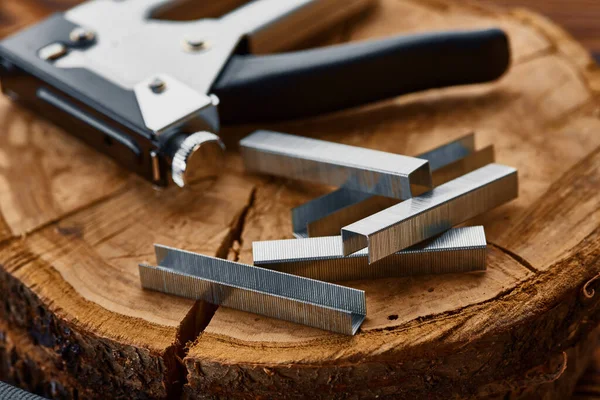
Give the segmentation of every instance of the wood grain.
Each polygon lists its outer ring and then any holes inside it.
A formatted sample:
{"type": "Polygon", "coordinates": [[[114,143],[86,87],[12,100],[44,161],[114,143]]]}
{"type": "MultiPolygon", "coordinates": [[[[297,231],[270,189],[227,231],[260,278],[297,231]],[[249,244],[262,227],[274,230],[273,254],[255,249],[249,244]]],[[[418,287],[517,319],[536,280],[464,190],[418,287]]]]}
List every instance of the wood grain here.
{"type": "Polygon", "coordinates": [[[600,2],[593,0],[570,0],[566,2],[562,0],[485,0],[490,3],[494,3],[509,8],[525,7],[543,14],[560,24],[588,49],[595,53],[600,53],[600,18],[600,2]]]}
{"type": "MultiPolygon", "coordinates": [[[[0,377],[53,398],[163,398],[167,396],[242,398],[358,396],[447,398],[449,392],[458,397],[505,398],[564,398],[582,372],[597,338],[600,296],[591,295],[600,260],[600,133],[600,72],[581,46],[549,20],[522,9],[505,13],[477,2],[381,0],[378,9],[319,38],[319,45],[381,37],[406,32],[500,26],[510,34],[514,62],[509,73],[495,84],[428,91],[316,119],[266,126],[273,129],[399,153],[416,154],[474,130],[479,146],[496,145],[498,161],[519,168],[521,186],[519,199],[471,222],[485,225],[489,242],[489,270],[482,274],[435,276],[346,283],[367,292],[368,318],[357,336],[347,337],[224,308],[215,309],[204,304],[140,290],[136,263],[151,260],[154,242],[251,263],[251,242],[291,236],[289,209],[328,190],[318,186],[244,174],[235,142],[255,127],[227,127],[222,133],[229,147],[227,167],[218,179],[201,182],[184,192],[173,188],[157,191],[51,125],[3,99],[0,103],[0,265],[0,293],[7,293],[0,306],[0,377]]],[[[73,1],[27,1],[0,3],[0,35],[6,35],[55,9],[68,8],[73,1]]],[[[217,13],[211,5],[204,12],[217,13]]]]}
{"type": "MultiPolygon", "coordinates": [[[[590,67],[591,61],[584,51],[574,52],[573,47],[556,45],[566,37],[543,20],[521,11],[509,18],[475,7],[467,11],[449,2],[389,2],[372,16],[378,23],[359,26],[352,31],[349,39],[384,36],[402,29],[421,31],[444,27],[467,28],[496,24],[510,32],[515,62],[511,72],[498,85],[437,91],[408,97],[361,111],[313,121],[277,127],[286,131],[401,153],[416,154],[429,143],[441,143],[474,128],[482,145],[493,142],[497,146],[499,161],[519,168],[522,188],[518,200],[475,221],[484,224],[490,241],[495,244],[503,271],[495,271],[496,265],[492,260],[489,273],[500,273],[497,290],[488,282],[473,283],[476,278],[459,276],[442,288],[436,278],[427,278],[428,285],[417,280],[392,280],[352,284],[367,291],[368,317],[359,336],[352,339],[319,335],[315,330],[289,326],[281,322],[222,308],[218,310],[201,337],[190,350],[186,359],[189,373],[189,392],[198,395],[206,391],[231,395],[248,391],[268,396],[270,387],[299,396],[309,381],[300,382],[303,376],[310,376],[311,385],[322,385],[331,396],[337,389],[327,385],[333,373],[341,387],[366,395],[388,393],[385,389],[368,387],[367,380],[357,379],[361,366],[368,363],[370,370],[393,370],[393,382],[404,382],[400,387],[390,381],[389,393],[416,394],[409,382],[419,387],[417,375],[428,373],[418,364],[441,343],[460,345],[461,341],[477,342],[471,329],[482,330],[507,346],[506,338],[487,330],[494,326],[501,330],[499,320],[525,323],[537,306],[518,295],[513,301],[506,291],[538,285],[542,270],[560,268],[555,261],[573,254],[573,248],[596,230],[599,224],[596,184],[598,154],[582,163],[582,157],[600,145],[593,88],[580,71],[590,67]],[[524,220],[538,227],[539,235],[519,240],[524,220]],[[501,299],[505,306],[489,314],[473,304],[492,304],[501,299]],[[553,223],[564,235],[545,237],[553,223]],[[524,259],[518,251],[523,249],[539,258],[524,259]],[[564,213],[559,212],[562,198],[569,197],[564,213]],[[338,368],[334,371],[325,367],[321,363],[334,363],[338,368]],[[396,24],[395,15],[403,15],[401,28],[396,24]],[[511,269],[513,253],[520,262],[511,269]],[[462,320],[455,312],[472,315],[462,320]],[[572,232],[565,242],[564,232],[572,232]],[[434,324],[440,317],[445,323],[434,324]]],[[[275,180],[258,187],[255,202],[248,215],[241,238],[240,260],[251,262],[249,242],[289,236],[288,208],[305,200],[292,183],[275,180]]],[[[480,359],[467,368],[461,358],[462,376],[485,367],[496,374],[507,360],[480,359]]],[[[529,332],[518,338],[534,348],[537,338],[529,332]]],[[[599,266],[592,262],[589,273],[599,266]]]]}

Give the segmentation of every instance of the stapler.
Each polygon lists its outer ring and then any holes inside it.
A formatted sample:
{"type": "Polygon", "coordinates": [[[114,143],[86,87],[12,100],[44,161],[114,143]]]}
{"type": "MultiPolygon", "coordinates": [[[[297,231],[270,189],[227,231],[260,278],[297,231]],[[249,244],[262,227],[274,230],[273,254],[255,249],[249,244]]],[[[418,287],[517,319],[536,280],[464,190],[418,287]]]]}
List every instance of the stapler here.
{"type": "Polygon", "coordinates": [[[172,182],[182,187],[197,179],[218,173],[223,157],[224,145],[217,135],[221,125],[293,119],[331,112],[408,93],[434,88],[493,81],[505,72],[510,62],[509,44],[505,33],[498,29],[443,32],[394,37],[277,54],[325,28],[360,12],[372,4],[372,0],[254,0],[220,17],[193,21],[166,21],[153,18],[154,10],[167,4],[167,0],[90,0],[63,13],[57,14],[0,42],[0,78],[3,92],[12,99],[53,121],[90,145],[112,157],[124,166],[161,187],[172,182]]]}

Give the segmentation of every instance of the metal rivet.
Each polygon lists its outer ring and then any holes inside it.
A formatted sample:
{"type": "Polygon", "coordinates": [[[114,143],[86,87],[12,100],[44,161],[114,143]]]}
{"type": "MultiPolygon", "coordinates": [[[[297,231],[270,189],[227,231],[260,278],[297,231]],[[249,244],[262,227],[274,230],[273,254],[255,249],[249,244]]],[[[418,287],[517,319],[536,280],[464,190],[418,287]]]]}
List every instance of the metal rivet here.
{"type": "Polygon", "coordinates": [[[216,107],[217,106],[220,104],[220,100],[216,95],[212,94],[210,94],[209,97],[211,101],[212,105],[216,107]]]}
{"type": "Polygon", "coordinates": [[[80,27],[76,27],[71,31],[69,36],[71,41],[75,43],[84,43],[93,41],[97,37],[94,31],[80,27]]]}
{"type": "Polygon", "coordinates": [[[156,151],[152,150],[150,153],[151,160],[152,166],[153,180],[156,182],[160,181],[161,177],[160,168],[160,163],[159,159],[158,154],[156,151]]]}
{"type": "Polygon", "coordinates": [[[67,54],[68,50],[64,44],[60,43],[53,43],[46,46],[39,50],[38,54],[40,58],[46,61],[53,61],[58,59],[62,57],[67,54]]]}
{"type": "Polygon", "coordinates": [[[197,52],[206,50],[210,48],[210,42],[200,38],[186,38],[184,42],[184,46],[186,50],[193,52],[197,52]]]}
{"type": "Polygon", "coordinates": [[[156,78],[149,83],[149,87],[152,91],[153,92],[157,94],[164,92],[166,89],[166,84],[163,80],[159,78],[156,78]]]}

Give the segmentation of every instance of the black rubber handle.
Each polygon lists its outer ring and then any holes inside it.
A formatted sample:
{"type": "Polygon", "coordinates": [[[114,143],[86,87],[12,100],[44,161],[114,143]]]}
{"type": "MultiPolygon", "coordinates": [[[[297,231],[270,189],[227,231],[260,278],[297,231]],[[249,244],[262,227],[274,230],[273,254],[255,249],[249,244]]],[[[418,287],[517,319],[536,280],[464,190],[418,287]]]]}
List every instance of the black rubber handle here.
{"type": "Polygon", "coordinates": [[[289,53],[262,56],[234,55],[213,87],[213,92],[221,99],[220,114],[223,123],[238,123],[259,122],[306,117],[339,110],[408,93],[434,88],[486,82],[499,78],[507,69],[510,63],[510,53],[507,35],[499,28],[478,31],[458,32],[446,32],[397,37],[376,41],[368,41],[289,53]]]}

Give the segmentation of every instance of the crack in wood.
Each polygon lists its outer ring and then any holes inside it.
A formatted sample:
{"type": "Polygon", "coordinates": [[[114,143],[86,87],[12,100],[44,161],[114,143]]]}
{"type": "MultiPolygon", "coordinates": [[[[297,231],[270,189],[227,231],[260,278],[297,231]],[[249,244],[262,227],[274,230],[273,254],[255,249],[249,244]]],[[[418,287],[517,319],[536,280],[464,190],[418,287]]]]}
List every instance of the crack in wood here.
{"type": "Polygon", "coordinates": [[[166,384],[169,386],[168,397],[170,399],[181,398],[184,386],[187,384],[187,370],[185,366],[184,360],[189,349],[189,344],[194,342],[204,330],[214,315],[217,307],[203,301],[198,300],[192,307],[179,326],[176,333],[177,341],[173,345],[175,362],[167,367],[171,369],[166,373],[167,380],[166,384]]]}
{"type": "Polygon", "coordinates": [[[539,273],[541,271],[537,269],[529,262],[523,257],[515,253],[508,249],[494,243],[488,241],[488,244],[496,248],[510,257],[520,264],[522,266],[527,269],[531,272],[535,274],[539,273]]]}
{"type": "MultiPolygon", "coordinates": [[[[177,342],[173,345],[177,362],[173,367],[175,370],[168,374],[169,377],[168,384],[171,388],[169,392],[168,398],[180,398],[184,387],[187,383],[187,370],[185,366],[184,360],[189,350],[189,343],[193,343],[202,333],[212,319],[218,307],[198,299],[177,329],[177,342]]],[[[226,236],[217,253],[217,257],[226,258],[235,241],[242,242],[241,238],[248,213],[254,204],[255,198],[256,186],[251,191],[248,201],[244,206],[239,214],[230,230],[230,234],[226,236]]]]}
{"type": "Polygon", "coordinates": [[[235,218],[233,225],[230,229],[230,233],[224,239],[220,246],[216,256],[220,258],[227,259],[230,252],[233,248],[234,243],[237,241],[242,245],[243,241],[242,237],[247,217],[249,212],[253,206],[255,201],[257,187],[253,187],[248,198],[248,202],[242,208],[237,218],[235,218]]]}

